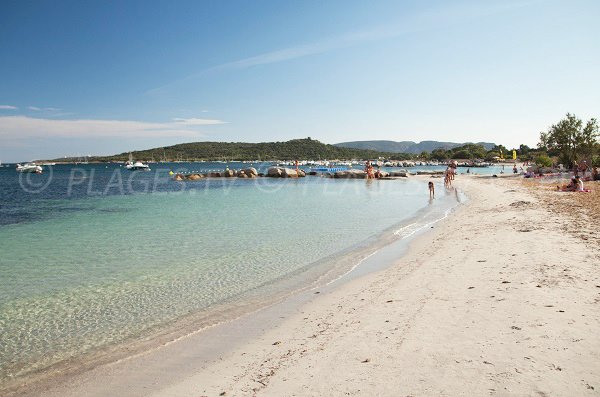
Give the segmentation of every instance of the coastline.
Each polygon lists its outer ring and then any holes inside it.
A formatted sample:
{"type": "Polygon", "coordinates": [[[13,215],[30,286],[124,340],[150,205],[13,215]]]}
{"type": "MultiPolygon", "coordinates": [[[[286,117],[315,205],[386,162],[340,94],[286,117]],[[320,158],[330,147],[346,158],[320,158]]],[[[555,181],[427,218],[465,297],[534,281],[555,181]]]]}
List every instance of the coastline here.
{"type": "Polygon", "coordinates": [[[549,393],[553,395],[597,393],[600,388],[597,328],[600,321],[597,301],[600,282],[592,270],[599,257],[590,244],[558,229],[567,218],[559,213],[552,218],[520,181],[460,177],[454,182],[470,196],[471,202],[412,241],[407,253],[386,269],[355,278],[333,289],[320,288],[285,307],[275,306],[170,343],[164,347],[72,377],[68,383],[36,390],[38,395],[149,395],[158,396],[217,395],[332,395],[345,393],[362,395],[435,394],[520,394],[549,393]],[[235,336],[230,346],[208,346],[207,342],[228,334],[235,336]],[[576,260],[564,265],[561,254],[576,260]]]}
{"type": "MultiPolygon", "coordinates": [[[[276,279],[236,297],[213,306],[209,309],[189,314],[166,326],[155,327],[148,332],[125,341],[105,346],[16,378],[2,385],[2,392],[11,395],[38,395],[46,391],[48,387],[69,382],[98,368],[130,360],[197,334],[202,334],[214,327],[218,328],[244,317],[253,316],[264,311],[268,312],[270,307],[279,305],[289,310],[304,298],[296,296],[319,286],[328,286],[332,284],[339,284],[351,275],[353,269],[379,251],[394,246],[403,251],[410,236],[398,235],[398,228],[403,229],[406,224],[416,224],[421,230],[426,226],[423,222],[436,222],[441,213],[444,217],[453,207],[459,205],[452,194],[441,199],[435,206],[426,205],[411,217],[403,218],[393,225],[352,246],[332,254],[293,272],[280,280],[276,279]]],[[[387,184],[400,182],[381,182],[387,184]]]]}

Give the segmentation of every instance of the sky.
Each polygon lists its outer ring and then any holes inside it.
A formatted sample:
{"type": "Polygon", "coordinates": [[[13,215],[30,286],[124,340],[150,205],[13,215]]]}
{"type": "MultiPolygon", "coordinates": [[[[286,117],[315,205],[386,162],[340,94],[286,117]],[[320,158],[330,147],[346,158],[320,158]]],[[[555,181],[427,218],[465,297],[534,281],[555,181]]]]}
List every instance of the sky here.
{"type": "Polygon", "coordinates": [[[0,163],[73,156],[103,155],[195,141],[260,142],[310,137],[326,143],[360,140],[435,140],[459,142],[494,142],[510,147],[537,145],[539,134],[570,112],[585,120],[600,116],[600,0],[404,1],[305,0],[299,1],[137,1],[47,0],[43,1],[0,1],[0,163]]]}

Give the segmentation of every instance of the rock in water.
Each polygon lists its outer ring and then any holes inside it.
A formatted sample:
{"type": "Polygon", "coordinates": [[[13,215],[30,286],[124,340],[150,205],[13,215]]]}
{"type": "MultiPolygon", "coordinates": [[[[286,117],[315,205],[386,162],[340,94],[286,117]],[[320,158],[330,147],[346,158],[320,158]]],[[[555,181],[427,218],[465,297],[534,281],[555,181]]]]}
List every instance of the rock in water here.
{"type": "Polygon", "coordinates": [[[285,178],[297,178],[298,176],[298,174],[295,169],[285,168],[284,169],[283,167],[281,176],[285,178]]]}
{"type": "Polygon", "coordinates": [[[250,167],[243,170],[245,174],[249,176],[250,178],[250,175],[258,176],[258,172],[257,171],[254,167],[250,167]]]}
{"type": "Polygon", "coordinates": [[[198,180],[203,178],[203,176],[199,174],[190,174],[192,175],[188,175],[186,179],[191,180],[193,181],[198,180]]]}
{"type": "Polygon", "coordinates": [[[267,176],[270,177],[281,177],[282,175],[282,169],[278,167],[270,167],[267,171],[267,176]]]}
{"type": "Polygon", "coordinates": [[[338,171],[333,174],[334,179],[335,178],[353,178],[362,179],[366,178],[366,174],[364,171],[355,169],[350,169],[352,170],[338,171]]]}

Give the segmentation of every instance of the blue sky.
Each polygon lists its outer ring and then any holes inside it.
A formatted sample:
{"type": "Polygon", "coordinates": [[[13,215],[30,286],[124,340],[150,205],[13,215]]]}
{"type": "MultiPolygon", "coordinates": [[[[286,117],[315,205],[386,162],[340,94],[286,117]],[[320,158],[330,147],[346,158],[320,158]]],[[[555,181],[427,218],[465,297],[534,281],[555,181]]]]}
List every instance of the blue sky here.
{"type": "Polygon", "coordinates": [[[571,111],[581,118],[600,117],[600,2],[594,0],[462,1],[55,1],[3,1],[0,5],[0,161],[7,162],[72,155],[107,154],[193,141],[280,141],[309,136],[327,143],[355,140],[387,139],[396,140],[492,141],[511,147],[521,144],[536,145],[539,133],[571,111]]]}

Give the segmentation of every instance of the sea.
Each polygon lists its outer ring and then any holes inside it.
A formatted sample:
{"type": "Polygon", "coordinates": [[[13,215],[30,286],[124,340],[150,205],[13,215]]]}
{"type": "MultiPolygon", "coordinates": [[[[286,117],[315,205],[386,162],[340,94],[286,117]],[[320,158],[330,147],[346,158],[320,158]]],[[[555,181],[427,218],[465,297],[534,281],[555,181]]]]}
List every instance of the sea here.
{"type": "MultiPolygon", "coordinates": [[[[447,216],[462,200],[456,191],[445,189],[440,179],[436,180],[436,200],[430,200],[426,182],[412,178],[385,181],[347,180],[313,176],[296,179],[258,179],[217,178],[186,182],[175,182],[169,172],[203,172],[252,167],[264,172],[270,163],[152,163],[150,172],[129,171],[119,164],[45,165],[43,174],[18,174],[13,167],[0,167],[0,386],[51,370],[77,364],[162,335],[182,335],[250,312],[303,290],[336,281],[359,268],[363,260],[384,245],[409,237],[447,216]]],[[[499,173],[501,168],[471,169],[480,173],[499,173]]],[[[415,167],[409,171],[441,169],[437,167],[415,167]]]]}

